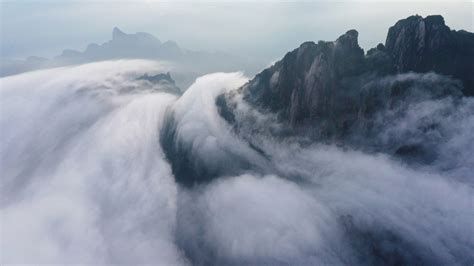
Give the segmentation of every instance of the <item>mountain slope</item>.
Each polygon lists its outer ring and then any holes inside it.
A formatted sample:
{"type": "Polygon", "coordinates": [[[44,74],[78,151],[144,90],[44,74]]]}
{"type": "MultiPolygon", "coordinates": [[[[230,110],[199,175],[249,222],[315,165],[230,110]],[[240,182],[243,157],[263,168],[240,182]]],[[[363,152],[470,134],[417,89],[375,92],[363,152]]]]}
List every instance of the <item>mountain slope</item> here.
{"type": "Polygon", "coordinates": [[[466,95],[474,95],[473,75],[474,71],[474,33],[450,31],[441,16],[430,16],[424,19],[418,16],[413,16],[398,22],[390,28],[385,46],[380,44],[365,54],[358,44],[358,33],[354,30],[350,30],[333,42],[305,42],[298,48],[286,54],[283,59],[261,72],[240,89],[244,99],[253,105],[278,114],[280,118],[293,126],[299,126],[335,115],[354,114],[360,113],[360,99],[356,99],[363,91],[363,84],[383,76],[405,73],[412,71],[420,73],[433,72],[453,77],[461,81],[463,85],[462,91],[466,95]]]}
{"type": "Polygon", "coordinates": [[[452,130],[444,123],[464,102],[463,97],[474,95],[473,79],[473,48],[474,34],[462,31],[451,31],[441,16],[431,16],[424,18],[413,16],[398,22],[389,30],[386,45],[381,44],[364,54],[357,41],[358,33],[354,30],[350,30],[333,42],[305,42],[298,48],[286,54],[283,59],[261,72],[239,89],[219,96],[216,101],[220,114],[240,132],[251,132],[264,129],[275,136],[298,136],[321,142],[337,143],[365,150],[380,151],[418,162],[429,162],[437,158],[442,140],[452,130]],[[283,129],[267,129],[265,125],[257,125],[254,111],[273,115],[281,124],[283,129]],[[252,112],[245,111],[248,107],[242,107],[241,97],[252,112]],[[410,121],[410,124],[397,124],[397,121],[410,121]],[[447,103],[443,110],[435,109],[447,103]]]}
{"type": "Polygon", "coordinates": [[[464,93],[468,95],[474,95],[474,34],[466,31],[455,31],[446,26],[442,16],[437,15],[424,18],[417,16],[413,16],[398,22],[389,29],[385,45],[387,52],[393,60],[395,70],[399,73],[411,71],[422,73],[432,71],[462,80],[465,86],[464,93]]]}

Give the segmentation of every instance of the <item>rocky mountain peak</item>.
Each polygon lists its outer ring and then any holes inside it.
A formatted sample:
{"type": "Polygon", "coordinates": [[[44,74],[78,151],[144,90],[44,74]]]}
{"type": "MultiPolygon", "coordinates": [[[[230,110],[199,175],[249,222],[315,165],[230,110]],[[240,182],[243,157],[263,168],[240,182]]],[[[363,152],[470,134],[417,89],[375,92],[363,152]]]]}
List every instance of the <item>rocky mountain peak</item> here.
{"type": "Polygon", "coordinates": [[[112,40],[116,40],[122,37],[128,35],[122,31],[117,27],[114,27],[112,33],[112,40]]]}
{"type": "Polygon", "coordinates": [[[394,69],[397,73],[402,73],[412,71],[422,73],[432,71],[462,80],[465,86],[465,94],[470,95],[474,95],[474,34],[469,32],[452,30],[446,25],[443,17],[438,15],[425,17],[416,16],[412,16],[399,21],[389,29],[385,45],[387,52],[393,61],[394,69]]]}
{"type": "Polygon", "coordinates": [[[287,119],[293,124],[298,124],[312,119],[327,111],[333,103],[334,91],[338,90],[340,81],[345,77],[358,75],[364,64],[364,51],[358,46],[358,31],[350,30],[333,42],[321,41],[317,43],[311,42],[305,42],[292,52],[287,53],[283,59],[270,68],[263,71],[247,84],[243,88],[247,100],[253,103],[278,113],[282,118],[287,119]]]}
{"type": "Polygon", "coordinates": [[[428,16],[424,19],[427,24],[435,25],[446,26],[445,23],[444,18],[440,15],[430,15],[432,16],[428,16]]]}
{"type": "Polygon", "coordinates": [[[179,95],[181,94],[181,90],[176,86],[175,82],[171,76],[170,72],[166,72],[168,73],[159,73],[155,75],[148,75],[148,72],[143,75],[137,78],[137,80],[141,80],[148,81],[150,84],[155,85],[157,90],[164,91],[175,94],[179,95]]]}
{"type": "Polygon", "coordinates": [[[358,44],[358,32],[355,30],[354,29],[347,31],[344,35],[340,36],[336,41],[336,45],[341,47],[348,48],[353,48],[360,49],[359,45],[358,44]]]}
{"type": "MultiPolygon", "coordinates": [[[[294,129],[310,127],[317,137],[341,138],[355,127],[365,127],[371,116],[379,106],[400,101],[414,85],[415,81],[397,83],[380,89],[375,84],[382,79],[409,72],[427,73],[434,72],[462,81],[462,87],[450,86],[458,88],[451,90],[454,96],[462,88],[464,95],[474,95],[474,34],[463,31],[455,31],[446,26],[442,16],[429,16],[425,18],[418,16],[411,16],[398,22],[389,29],[385,45],[381,44],[365,53],[358,43],[358,31],[349,30],[335,41],[305,42],[296,49],[286,54],[283,59],[258,74],[239,90],[245,100],[256,108],[275,113],[280,120],[288,124],[294,129]]],[[[428,88],[425,95],[438,95],[435,88],[437,83],[430,82],[427,74],[424,81],[425,85],[417,87],[428,88]]],[[[225,97],[219,97],[218,107],[226,112],[224,117],[233,117],[226,103],[225,97]]]]}

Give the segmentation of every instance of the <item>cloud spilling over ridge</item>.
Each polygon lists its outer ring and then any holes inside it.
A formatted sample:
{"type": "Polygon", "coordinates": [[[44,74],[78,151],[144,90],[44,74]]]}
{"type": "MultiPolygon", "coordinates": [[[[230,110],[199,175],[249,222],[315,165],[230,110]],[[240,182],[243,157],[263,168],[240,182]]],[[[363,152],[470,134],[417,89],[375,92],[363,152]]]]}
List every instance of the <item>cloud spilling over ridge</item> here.
{"type": "Polygon", "coordinates": [[[276,138],[260,127],[282,130],[270,115],[255,112],[242,102],[238,102],[237,118],[246,118],[253,127],[240,127],[238,132],[220,116],[214,103],[218,94],[239,87],[247,79],[238,73],[217,73],[199,78],[180,98],[148,88],[134,74],[161,68],[142,61],[97,63],[75,67],[36,72],[2,79],[0,128],[2,133],[1,168],[2,263],[105,263],[186,265],[337,264],[468,264],[473,258],[474,241],[472,237],[474,190],[469,172],[472,152],[471,146],[460,148],[473,140],[469,130],[473,127],[472,100],[465,99],[455,105],[449,99],[423,101],[423,106],[412,105],[392,124],[385,124],[387,133],[418,122],[419,117],[447,114],[446,126],[454,127],[446,139],[440,136],[444,153],[427,168],[406,166],[387,154],[375,154],[327,145],[276,138]],[[207,182],[182,185],[184,180],[195,175],[202,177],[207,182]],[[176,164],[186,170],[176,175],[176,164]]]}
{"type": "Polygon", "coordinates": [[[173,170],[177,179],[186,182],[187,176],[191,175],[200,180],[207,180],[213,177],[224,175],[235,174],[242,168],[249,168],[253,166],[266,167],[266,163],[256,151],[250,148],[233,134],[230,127],[217,112],[215,105],[215,98],[220,94],[240,86],[247,80],[239,73],[217,73],[201,77],[182,95],[172,108],[161,136],[161,141],[167,152],[169,159],[173,161],[173,170]]]}
{"type": "Polygon", "coordinates": [[[177,264],[183,262],[180,253],[173,244],[173,232],[175,225],[176,187],[169,167],[163,158],[158,141],[159,129],[165,110],[175,97],[164,93],[143,92],[143,82],[128,77],[146,70],[156,70],[161,66],[142,61],[120,61],[99,63],[75,67],[36,72],[2,79],[2,118],[1,122],[2,138],[1,155],[2,189],[2,263],[147,263],[158,261],[164,264],[177,264]]]}
{"type": "MultiPolygon", "coordinates": [[[[463,264],[473,258],[469,251],[474,243],[465,233],[473,228],[471,204],[474,198],[471,160],[473,135],[469,134],[472,123],[474,101],[469,98],[446,97],[442,91],[456,89],[456,83],[434,74],[408,74],[388,77],[376,86],[394,82],[408,82],[406,99],[388,113],[381,113],[375,124],[377,134],[372,136],[376,145],[390,147],[382,141],[390,134],[404,136],[405,140],[391,137],[394,142],[412,140],[426,143],[438,156],[431,164],[410,166],[391,155],[379,153],[374,154],[342,148],[275,136],[272,132],[284,130],[271,115],[260,113],[250,107],[237,96],[234,125],[225,123],[224,119],[206,105],[206,123],[220,121],[219,127],[186,128],[196,123],[203,123],[201,113],[192,108],[176,111],[173,119],[178,121],[166,126],[173,128],[173,147],[164,147],[172,164],[179,165],[178,170],[187,167],[189,171],[179,172],[178,181],[189,188],[183,189],[179,197],[178,218],[178,243],[192,261],[198,264],[283,264],[287,263],[326,264],[463,264]],[[212,135],[214,145],[204,153],[200,153],[201,142],[212,135]],[[427,123],[435,126],[423,129],[427,123]],[[220,168],[216,175],[216,161],[220,168]],[[202,179],[202,172],[210,179],[202,179]],[[192,182],[202,183],[197,188],[192,182]],[[294,199],[301,204],[293,205],[294,199]],[[459,148],[462,142],[466,149],[459,148]],[[188,155],[192,160],[183,159],[188,155]]],[[[208,102],[215,98],[208,94],[208,102]]],[[[186,99],[184,95],[177,103],[186,99]]],[[[193,93],[193,86],[187,93],[193,93]]]]}

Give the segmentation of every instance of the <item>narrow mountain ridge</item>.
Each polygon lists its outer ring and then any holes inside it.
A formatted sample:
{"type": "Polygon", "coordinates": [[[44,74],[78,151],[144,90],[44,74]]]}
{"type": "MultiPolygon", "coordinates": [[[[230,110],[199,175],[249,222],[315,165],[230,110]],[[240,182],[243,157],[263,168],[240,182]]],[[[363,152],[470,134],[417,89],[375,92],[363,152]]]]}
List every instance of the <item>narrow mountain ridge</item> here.
{"type": "Polygon", "coordinates": [[[216,104],[222,117],[229,122],[239,134],[264,130],[276,137],[302,137],[313,143],[332,143],[372,152],[381,152],[400,157],[405,161],[425,164],[437,159],[441,151],[442,138],[452,132],[443,122],[461,108],[465,98],[474,95],[472,83],[473,71],[473,48],[474,34],[463,31],[451,31],[441,16],[431,16],[424,18],[413,16],[396,23],[389,31],[386,44],[380,44],[366,53],[358,46],[358,31],[350,30],[334,41],[305,42],[298,48],[286,54],[283,59],[258,74],[254,78],[238,89],[221,95],[216,99],[216,104]],[[260,119],[254,115],[254,111],[273,115],[283,127],[276,130],[257,123],[260,119]],[[445,109],[434,111],[425,106],[436,106],[440,102],[446,103],[445,109]],[[252,112],[246,107],[242,108],[241,98],[248,104],[252,112]],[[410,121],[410,124],[398,125],[397,120],[410,121]]]}
{"type": "Polygon", "coordinates": [[[464,88],[463,92],[467,95],[474,96],[474,34],[462,30],[458,31],[452,30],[446,25],[443,17],[438,15],[424,17],[418,16],[412,16],[406,19],[399,21],[389,29],[385,45],[387,52],[393,61],[394,68],[399,73],[411,71],[422,73],[432,71],[440,74],[449,75],[464,82],[464,88]]]}
{"type": "MultiPolygon", "coordinates": [[[[442,16],[429,16],[425,18],[418,16],[412,16],[398,22],[389,29],[385,46],[381,44],[365,53],[358,43],[358,31],[350,30],[333,42],[320,41],[316,43],[312,42],[305,42],[298,48],[286,54],[283,59],[258,74],[239,90],[245,100],[254,106],[278,114],[279,118],[294,127],[310,125],[317,121],[332,120],[324,127],[323,131],[340,131],[360,117],[362,111],[367,110],[368,98],[364,96],[368,83],[387,76],[411,72],[422,73],[433,72],[453,78],[462,82],[461,92],[467,96],[474,95],[474,66],[474,34],[464,31],[455,31],[446,26],[442,16]]],[[[399,94],[394,91],[389,94],[395,97],[399,94]]]]}

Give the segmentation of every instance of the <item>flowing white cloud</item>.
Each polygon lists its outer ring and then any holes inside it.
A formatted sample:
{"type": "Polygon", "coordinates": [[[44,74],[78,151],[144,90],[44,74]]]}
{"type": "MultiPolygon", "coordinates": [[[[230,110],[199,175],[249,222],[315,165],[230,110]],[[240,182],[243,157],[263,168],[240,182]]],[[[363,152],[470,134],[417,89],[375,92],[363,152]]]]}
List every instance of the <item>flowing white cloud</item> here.
{"type": "Polygon", "coordinates": [[[91,263],[154,263],[175,264],[184,262],[174,243],[174,236],[176,204],[176,187],[169,167],[163,158],[159,143],[159,128],[167,106],[175,100],[175,96],[150,90],[143,92],[145,83],[131,78],[145,71],[157,70],[163,67],[154,63],[139,61],[117,61],[35,72],[2,79],[2,111],[1,116],[2,144],[1,148],[2,182],[2,263],[58,263],[62,264],[91,263]]]}
{"type": "MultiPolygon", "coordinates": [[[[472,100],[467,99],[454,110],[452,102],[428,101],[403,115],[388,131],[400,130],[400,122],[416,124],[419,118],[442,112],[449,118],[443,127],[453,127],[441,146],[442,156],[428,167],[411,167],[385,154],[373,154],[321,144],[304,145],[271,137],[263,130],[236,132],[217,112],[215,101],[218,94],[241,86],[247,79],[238,73],[216,73],[199,78],[180,98],[150,88],[134,77],[145,72],[167,70],[164,66],[144,61],[115,61],[34,72],[2,79],[0,128],[2,133],[1,172],[2,263],[161,264],[165,265],[254,264],[389,264],[406,263],[463,265],[473,260],[474,241],[471,236],[474,228],[472,170],[472,100]],[[173,161],[166,158],[162,136],[167,127],[174,127],[172,147],[180,147],[190,159],[188,167],[202,172],[185,172],[180,178],[209,175],[209,179],[195,186],[180,185],[173,173],[173,161]]],[[[251,123],[273,129],[279,127],[270,116],[254,112],[251,123]]],[[[253,112],[247,105],[240,103],[240,112],[253,112]]]]}

